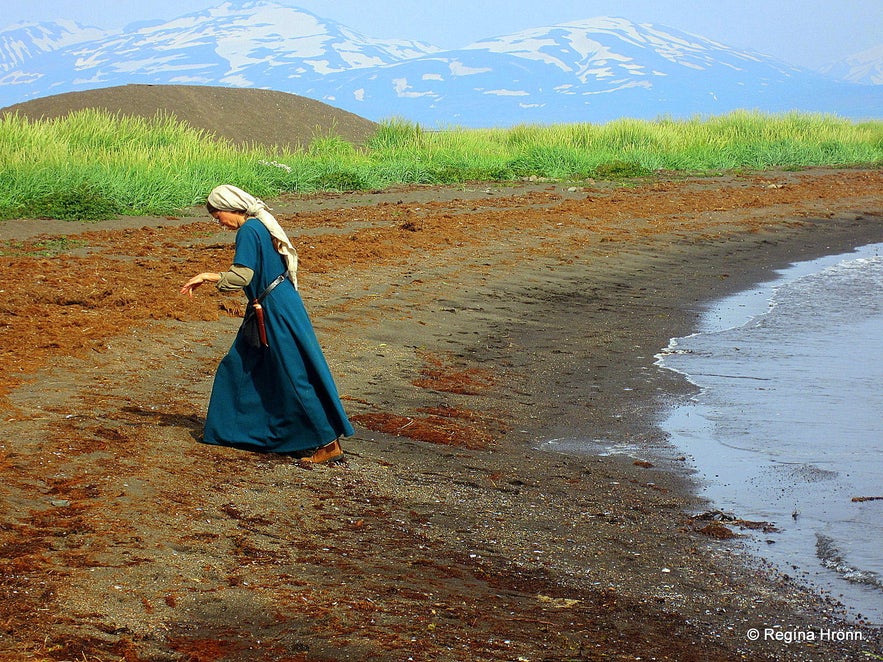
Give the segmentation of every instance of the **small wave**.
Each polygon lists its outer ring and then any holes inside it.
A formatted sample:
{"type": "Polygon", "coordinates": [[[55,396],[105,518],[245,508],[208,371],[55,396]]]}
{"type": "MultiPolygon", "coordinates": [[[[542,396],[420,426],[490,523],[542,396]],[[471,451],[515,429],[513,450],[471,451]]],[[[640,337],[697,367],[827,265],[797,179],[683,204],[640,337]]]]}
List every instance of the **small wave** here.
{"type": "Polygon", "coordinates": [[[833,539],[820,533],[816,533],[816,554],[824,566],[836,572],[847,581],[883,590],[883,581],[879,575],[872,571],[862,570],[854,568],[845,561],[842,554],[835,544],[833,539]]]}

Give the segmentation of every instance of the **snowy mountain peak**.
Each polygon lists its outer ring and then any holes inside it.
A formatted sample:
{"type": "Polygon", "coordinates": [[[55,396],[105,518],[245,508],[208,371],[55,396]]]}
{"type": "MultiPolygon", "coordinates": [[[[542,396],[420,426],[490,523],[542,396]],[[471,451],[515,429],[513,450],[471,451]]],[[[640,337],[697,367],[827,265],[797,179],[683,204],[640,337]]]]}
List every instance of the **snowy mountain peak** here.
{"type": "Polygon", "coordinates": [[[85,26],[73,21],[61,20],[55,22],[29,23],[19,23],[0,30],[0,71],[8,71],[34,57],[78,43],[99,39],[107,35],[105,31],[95,27],[85,26]]]}
{"type": "Polygon", "coordinates": [[[212,8],[189,14],[165,23],[143,27],[136,32],[151,38],[184,40],[177,45],[197,43],[208,37],[216,43],[218,54],[230,61],[233,70],[240,70],[258,62],[265,62],[271,66],[279,59],[285,63],[300,58],[308,61],[314,70],[323,73],[367,66],[377,66],[439,50],[433,46],[413,41],[384,41],[368,38],[337,23],[320,17],[308,11],[265,0],[241,1],[231,0],[212,8]]]}
{"type": "Polygon", "coordinates": [[[883,43],[873,48],[861,52],[843,60],[832,64],[822,69],[823,73],[843,81],[866,85],[883,85],[883,43]]]}
{"type": "Polygon", "coordinates": [[[722,65],[738,69],[747,63],[759,61],[763,56],[735,50],[705,38],[662,26],[634,23],[626,19],[611,17],[598,17],[586,20],[524,30],[510,35],[482,40],[469,45],[467,49],[514,55],[520,57],[544,62],[575,73],[583,83],[592,78],[628,77],[662,75],[660,68],[648,66],[654,61],[661,59],[673,64],[697,70],[707,70],[722,65]]]}

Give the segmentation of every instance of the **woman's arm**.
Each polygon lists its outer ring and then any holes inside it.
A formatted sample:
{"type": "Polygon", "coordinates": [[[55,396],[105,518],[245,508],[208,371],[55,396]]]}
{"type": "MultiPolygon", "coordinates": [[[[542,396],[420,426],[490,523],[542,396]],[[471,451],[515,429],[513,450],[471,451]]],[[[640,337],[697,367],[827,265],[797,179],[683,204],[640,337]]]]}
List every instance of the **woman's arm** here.
{"type": "Polygon", "coordinates": [[[208,282],[215,283],[220,291],[225,292],[241,289],[248,285],[252,280],[254,273],[253,269],[240,265],[234,264],[229,271],[220,273],[206,272],[197,275],[190,279],[179,291],[183,294],[187,294],[192,297],[195,289],[204,283],[208,282]]]}

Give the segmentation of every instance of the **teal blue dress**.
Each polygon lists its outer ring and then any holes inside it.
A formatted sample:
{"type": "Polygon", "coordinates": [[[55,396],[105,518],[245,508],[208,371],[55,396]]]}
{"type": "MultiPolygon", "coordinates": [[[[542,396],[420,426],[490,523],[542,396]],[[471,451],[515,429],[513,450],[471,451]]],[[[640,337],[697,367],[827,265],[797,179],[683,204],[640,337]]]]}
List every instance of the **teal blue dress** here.
{"type": "MultiPolygon", "coordinates": [[[[354,433],[342,406],[336,387],[299,293],[287,278],[268,294],[263,305],[269,348],[252,348],[239,335],[217,369],[209,404],[203,442],[258,451],[293,453],[313,449],[354,433]]],[[[284,260],[274,247],[270,233],[258,219],[250,218],[237,230],[234,263],[253,269],[254,277],[244,291],[250,301],[261,294],[270,282],[286,271],[284,260]]]]}

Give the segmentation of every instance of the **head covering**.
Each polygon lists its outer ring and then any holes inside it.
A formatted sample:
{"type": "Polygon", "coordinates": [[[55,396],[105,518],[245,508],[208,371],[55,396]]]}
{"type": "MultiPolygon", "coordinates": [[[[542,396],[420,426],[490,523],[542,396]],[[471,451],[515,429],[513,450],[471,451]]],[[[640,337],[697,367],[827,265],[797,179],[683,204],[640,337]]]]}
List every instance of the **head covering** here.
{"type": "Polygon", "coordinates": [[[221,185],[211,190],[206,203],[217,210],[245,212],[246,217],[255,217],[267,228],[273,239],[274,247],[284,258],[290,280],[297,290],[298,285],[296,273],[298,264],[297,251],[276,219],[270,212],[266,204],[243,190],[231,185],[221,185]]]}

